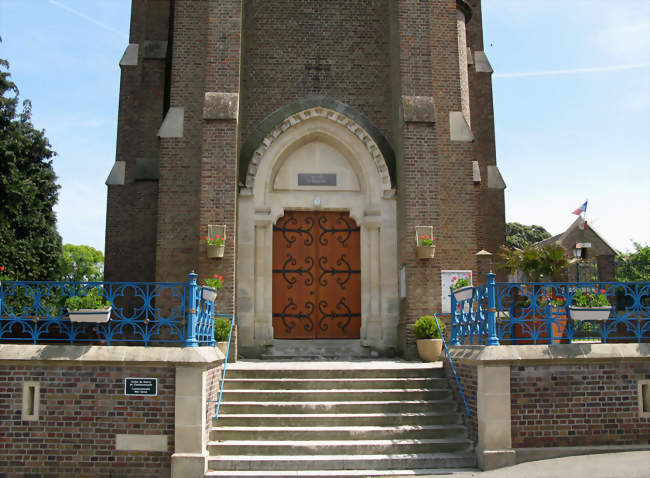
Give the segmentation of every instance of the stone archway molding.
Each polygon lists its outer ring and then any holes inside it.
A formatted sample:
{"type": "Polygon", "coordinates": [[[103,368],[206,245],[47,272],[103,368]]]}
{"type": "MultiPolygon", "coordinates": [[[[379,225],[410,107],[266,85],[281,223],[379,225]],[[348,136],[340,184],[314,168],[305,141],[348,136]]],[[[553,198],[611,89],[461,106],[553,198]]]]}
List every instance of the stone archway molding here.
{"type": "Polygon", "coordinates": [[[384,185],[384,190],[396,189],[396,172],[394,152],[386,139],[370,120],[356,110],[345,104],[327,97],[310,97],[284,106],[273,113],[260,123],[248,137],[241,150],[239,161],[240,186],[252,190],[260,159],[275,140],[289,129],[311,118],[325,118],[340,124],[356,135],[366,147],[374,160],[384,185]]]}

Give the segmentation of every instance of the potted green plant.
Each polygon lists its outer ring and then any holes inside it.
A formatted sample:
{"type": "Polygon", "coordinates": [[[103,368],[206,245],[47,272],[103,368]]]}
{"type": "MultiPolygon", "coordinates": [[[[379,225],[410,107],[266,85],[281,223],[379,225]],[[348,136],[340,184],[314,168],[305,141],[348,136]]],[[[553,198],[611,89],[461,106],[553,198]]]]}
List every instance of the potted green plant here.
{"type": "Polygon", "coordinates": [[[210,258],[222,258],[224,255],[225,246],[223,237],[219,235],[216,235],[212,237],[204,236],[207,246],[207,256],[210,258]]]}
{"type": "Polygon", "coordinates": [[[414,333],[416,337],[416,343],[419,356],[423,361],[432,362],[437,361],[441,353],[443,345],[442,340],[442,335],[445,329],[444,324],[440,324],[440,330],[434,317],[429,315],[425,315],[418,318],[414,325],[414,333]]]}
{"type": "Polygon", "coordinates": [[[216,299],[218,292],[223,286],[223,277],[215,273],[212,278],[203,279],[202,296],[203,300],[213,301],[216,299]]]}
{"type": "Polygon", "coordinates": [[[217,346],[225,356],[227,352],[229,333],[230,335],[230,322],[228,319],[221,317],[216,317],[214,320],[214,331],[215,341],[217,342],[217,346]]]}
{"type": "Polygon", "coordinates": [[[81,322],[104,323],[109,321],[112,308],[112,304],[103,297],[98,288],[93,288],[86,291],[84,295],[73,296],[65,299],[65,306],[68,310],[68,317],[71,322],[81,322]]]}
{"type": "Polygon", "coordinates": [[[436,238],[431,236],[427,234],[423,234],[417,237],[417,245],[416,250],[417,258],[422,259],[429,259],[434,257],[435,253],[435,242],[436,238]]]}
{"type": "Polygon", "coordinates": [[[569,312],[572,319],[580,321],[589,320],[596,320],[603,321],[608,319],[612,308],[607,298],[605,289],[601,289],[600,291],[596,292],[589,290],[576,290],[573,295],[569,308],[569,312]]]}
{"type": "Polygon", "coordinates": [[[471,281],[472,274],[471,272],[465,277],[453,276],[452,281],[450,288],[451,291],[458,302],[470,299],[473,294],[473,287],[471,281]]]}

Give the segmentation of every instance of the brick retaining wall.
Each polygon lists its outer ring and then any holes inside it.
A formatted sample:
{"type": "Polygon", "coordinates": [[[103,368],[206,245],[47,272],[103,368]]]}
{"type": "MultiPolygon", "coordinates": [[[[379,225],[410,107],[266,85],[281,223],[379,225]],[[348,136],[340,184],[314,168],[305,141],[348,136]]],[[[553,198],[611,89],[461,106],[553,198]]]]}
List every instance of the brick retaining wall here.
{"type": "Polygon", "coordinates": [[[4,365],[0,372],[0,472],[5,472],[7,477],[44,474],[49,476],[68,474],[76,476],[87,474],[97,478],[118,476],[157,477],[169,475],[170,459],[174,449],[174,403],[175,377],[173,368],[157,367],[73,366],[21,365],[4,365]],[[167,451],[119,451],[115,449],[117,434],[167,435],[167,451]],[[39,419],[35,421],[22,421],[23,384],[26,380],[40,382],[40,408],[39,419]],[[158,397],[124,396],[124,381],[126,377],[158,377],[158,397]]]}
{"type": "Polygon", "coordinates": [[[454,397],[463,414],[464,420],[468,430],[468,436],[472,441],[477,441],[478,437],[477,396],[477,370],[476,366],[467,364],[453,363],[470,411],[470,416],[467,417],[462,398],[459,392],[459,388],[446,356],[445,361],[444,369],[453,392],[454,397]]]}
{"type": "Polygon", "coordinates": [[[630,363],[597,363],[574,365],[532,366],[511,366],[512,447],[541,447],[564,446],[650,444],[650,418],[640,418],[638,408],[638,395],[637,379],[650,379],[650,362],[630,363]]]}
{"type": "Polygon", "coordinates": [[[49,477],[91,477],[95,478],[162,477],[202,478],[205,467],[205,439],[215,407],[203,401],[217,398],[224,355],[217,348],[201,348],[33,345],[0,344],[0,478],[49,477]],[[125,395],[125,378],[157,378],[157,396],[125,395]],[[24,396],[26,387],[35,387],[35,393],[24,396]]]}

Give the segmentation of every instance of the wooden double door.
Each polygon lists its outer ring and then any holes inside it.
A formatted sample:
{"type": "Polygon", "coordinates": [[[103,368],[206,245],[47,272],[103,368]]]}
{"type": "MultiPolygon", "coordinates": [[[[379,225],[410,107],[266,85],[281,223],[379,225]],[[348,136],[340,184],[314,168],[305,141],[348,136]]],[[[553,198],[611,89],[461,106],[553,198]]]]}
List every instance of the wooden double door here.
{"type": "Polygon", "coordinates": [[[273,291],[272,302],[274,339],[356,339],[360,337],[361,315],[360,229],[347,212],[291,211],[279,219],[273,229],[273,291]]]}

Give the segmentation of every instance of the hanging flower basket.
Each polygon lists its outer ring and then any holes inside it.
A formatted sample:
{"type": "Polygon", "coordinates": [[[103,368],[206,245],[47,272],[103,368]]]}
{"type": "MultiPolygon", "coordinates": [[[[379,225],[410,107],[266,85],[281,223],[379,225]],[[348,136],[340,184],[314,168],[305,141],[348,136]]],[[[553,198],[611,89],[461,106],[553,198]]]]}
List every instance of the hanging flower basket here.
{"type": "Polygon", "coordinates": [[[417,258],[420,259],[429,259],[434,258],[436,245],[418,245],[416,249],[417,251],[417,258]]]}
{"type": "Polygon", "coordinates": [[[465,300],[467,300],[471,298],[473,294],[473,286],[468,286],[462,287],[452,290],[452,292],[454,296],[458,302],[465,300]]]}
{"type": "Polygon", "coordinates": [[[202,298],[203,300],[212,301],[212,302],[216,299],[217,295],[217,290],[211,287],[202,286],[202,298]]]}
{"type": "Polygon", "coordinates": [[[225,249],[225,245],[212,245],[208,244],[207,247],[207,256],[210,258],[223,258],[225,249]]]}
{"type": "Polygon", "coordinates": [[[579,321],[595,320],[600,321],[604,321],[608,319],[612,308],[611,306],[592,307],[579,307],[571,305],[569,307],[569,311],[571,319],[579,321]]]}
{"type": "Polygon", "coordinates": [[[74,309],[68,311],[68,315],[71,322],[105,323],[109,321],[112,307],[107,308],[109,309],[74,309]]]}

